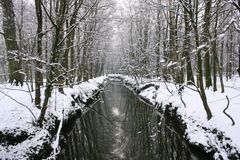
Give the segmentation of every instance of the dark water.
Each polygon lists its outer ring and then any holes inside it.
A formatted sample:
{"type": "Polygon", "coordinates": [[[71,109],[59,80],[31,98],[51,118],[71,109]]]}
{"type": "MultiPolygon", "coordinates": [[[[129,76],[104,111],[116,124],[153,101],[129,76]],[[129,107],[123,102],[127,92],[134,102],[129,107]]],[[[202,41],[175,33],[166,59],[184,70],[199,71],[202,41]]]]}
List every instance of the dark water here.
{"type": "Polygon", "coordinates": [[[91,160],[156,160],[178,160],[207,159],[201,155],[197,155],[192,152],[182,138],[172,126],[172,122],[163,118],[151,107],[141,101],[129,90],[121,85],[113,84],[109,84],[101,96],[101,100],[92,106],[92,108],[78,120],[72,131],[67,138],[67,144],[58,159],[68,159],[91,160]]]}

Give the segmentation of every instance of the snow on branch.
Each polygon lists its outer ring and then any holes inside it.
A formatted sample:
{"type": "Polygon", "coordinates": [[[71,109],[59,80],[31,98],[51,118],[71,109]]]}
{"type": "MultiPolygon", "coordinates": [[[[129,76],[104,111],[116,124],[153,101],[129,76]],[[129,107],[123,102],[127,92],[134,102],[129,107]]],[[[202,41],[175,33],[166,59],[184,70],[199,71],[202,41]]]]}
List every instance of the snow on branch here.
{"type": "Polygon", "coordinates": [[[223,29],[223,33],[226,32],[232,25],[236,30],[236,31],[240,33],[240,28],[236,22],[236,19],[232,18],[234,19],[231,19],[231,20],[227,26],[223,29]]]}
{"type": "Polygon", "coordinates": [[[64,110],[63,108],[62,113],[60,118],[60,122],[56,136],[55,142],[54,140],[52,144],[52,146],[51,144],[53,151],[50,157],[46,158],[49,160],[56,159],[56,157],[60,152],[59,144],[60,134],[62,129],[63,121],[64,110]]]}

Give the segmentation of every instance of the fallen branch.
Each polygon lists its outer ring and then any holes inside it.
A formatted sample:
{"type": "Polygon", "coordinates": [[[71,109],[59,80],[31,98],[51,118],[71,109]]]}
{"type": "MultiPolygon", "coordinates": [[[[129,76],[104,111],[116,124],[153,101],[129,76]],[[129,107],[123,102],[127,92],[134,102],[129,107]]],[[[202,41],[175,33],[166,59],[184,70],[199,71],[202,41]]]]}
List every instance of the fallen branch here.
{"type": "Polygon", "coordinates": [[[53,141],[52,146],[51,144],[53,150],[50,157],[47,158],[47,160],[53,160],[51,159],[55,160],[57,155],[60,153],[60,148],[59,143],[61,130],[62,130],[64,115],[64,110],[63,108],[62,113],[60,119],[60,124],[59,124],[57,132],[55,141],[53,141]]]}
{"type": "Polygon", "coordinates": [[[164,80],[164,83],[166,87],[166,88],[171,95],[173,95],[173,91],[170,91],[169,87],[168,89],[168,86],[164,80]]]}
{"type": "Polygon", "coordinates": [[[186,104],[183,99],[182,97],[182,93],[179,93],[181,101],[183,104],[186,109],[186,104]]]}
{"type": "Polygon", "coordinates": [[[228,100],[227,106],[223,111],[224,114],[231,119],[232,123],[232,126],[236,124],[235,123],[233,119],[230,115],[226,113],[226,111],[229,107],[230,102],[228,96],[226,96],[227,102],[228,100]]]}
{"type": "Polygon", "coordinates": [[[26,83],[26,84],[28,88],[28,92],[31,98],[31,102],[35,101],[34,100],[32,95],[31,92],[29,85],[29,83],[26,83]]]}
{"type": "Polygon", "coordinates": [[[178,93],[180,97],[180,99],[186,109],[186,104],[183,99],[182,94],[183,89],[184,91],[184,86],[186,85],[183,84],[179,86],[179,89],[175,83],[175,86],[178,91],[178,93]]]}

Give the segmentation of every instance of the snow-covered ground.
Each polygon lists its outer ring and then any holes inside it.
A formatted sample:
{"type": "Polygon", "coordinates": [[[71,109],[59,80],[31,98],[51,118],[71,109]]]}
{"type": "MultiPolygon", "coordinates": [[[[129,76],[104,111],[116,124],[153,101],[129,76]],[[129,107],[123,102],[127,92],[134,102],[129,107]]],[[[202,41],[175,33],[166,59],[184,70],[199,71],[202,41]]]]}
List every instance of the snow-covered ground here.
{"type": "Polygon", "coordinates": [[[99,78],[92,79],[86,82],[83,82],[78,85],[76,85],[72,88],[64,88],[65,95],[60,93],[55,89],[53,90],[52,95],[50,99],[46,116],[48,120],[46,124],[45,122],[43,129],[38,127],[34,124],[40,113],[40,110],[35,107],[33,101],[34,96],[34,92],[29,91],[29,87],[25,83],[23,87],[12,86],[9,84],[0,84],[0,150],[0,159],[27,159],[28,156],[42,152],[46,143],[50,144],[54,140],[49,132],[48,127],[54,127],[53,119],[49,118],[53,115],[60,121],[63,116],[63,120],[67,119],[70,114],[74,114],[75,111],[84,108],[84,104],[80,105],[78,104],[72,105],[73,97],[75,98],[79,96],[83,102],[86,102],[88,98],[92,96],[95,91],[99,89],[101,84],[103,84],[106,77],[97,77],[99,78]]]}
{"type": "MultiPolygon", "coordinates": [[[[137,86],[135,80],[127,76],[117,75],[109,75],[109,79],[114,79],[118,78],[120,80],[131,86],[135,89],[142,90],[139,94],[139,96],[143,97],[151,103],[156,106],[162,106],[163,108],[167,105],[171,103],[172,105],[172,109],[177,109],[177,114],[180,115],[183,122],[187,127],[185,134],[186,138],[190,143],[198,145],[204,147],[205,151],[209,152],[213,151],[217,153],[214,154],[215,159],[219,159],[220,156],[224,159],[229,159],[228,156],[237,152],[240,153],[240,135],[239,137],[240,129],[240,81],[239,77],[236,76],[227,82],[225,79],[225,92],[220,94],[220,91],[214,92],[210,89],[206,90],[207,100],[213,115],[212,119],[207,120],[207,116],[198,92],[193,91],[197,89],[193,86],[184,87],[182,91],[182,101],[178,90],[179,86],[174,85],[176,84],[162,82],[156,79],[143,79],[140,83],[139,81],[139,86],[137,86]],[[233,119],[235,121],[235,125],[232,125],[232,121],[222,112],[227,106],[228,102],[225,96],[229,96],[229,107],[226,111],[233,119]],[[147,89],[143,89],[147,84],[154,84],[149,87],[145,87],[147,89]],[[227,146],[230,145],[231,147],[227,146]]],[[[220,90],[220,86],[218,86],[218,90],[220,90]]]]}
{"type": "MultiPolygon", "coordinates": [[[[186,138],[190,143],[202,146],[209,152],[213,150],[216,152],[214,156],[217,160],[220,156],[224,159],[230,159],[227,157],[237,151],[240,152],[240,140],[239,136],[240,130],[240,119],[239,110],[240,103],[239,99],[240,95],[240,82],[239,77],[234,77],[227,82],[225,81],[225,93],[214,92],[210,89],[206,91],[208,102],[213,115],[212,119],[207,122],[207,117],[203,107],[201,99],[193,86],[185,87],[182,91],[182,101],[178,91],[178,87],[171,83],[165,83],[155,79],[143,79],[139,86],[137,86],[135,80],[127,76],[117,75],[109,75],[109,77],[119,78],[136,89],[141,90],[140,95],[156,106],[162,106],[164,111],[164,106],[170,103],[172,104],[172,109],[177,108],[177,113],[181,118],[187,127],[185,134],[186,138]],[[225,111],[235,120],[235,125],[232,125],[232,121],[222,112],[227,106],[228,102],[226,98],[226,94],[230,99],[229,108],[225,111]],[[152,85],[146,88],[147,83],[152,85]],[[234,147],[230,150],[228,145],[234,147]],[[222,138],[218,137],[222,134],[222,138]]],[[[53,143],[52,148],[58,143],[49,132],[48,127],[55,124],[50,117],[48,122],[42,129],[34,125],[35,119],[39,117],[40,111],[34,107],[32,97],[34,97],[34,93],[30,92],[26,84],[22,87],[18,87],[7,84],[0,84],[0,137],[4,137],[0,141],[0,159],[26,159],[29,155],[42,153],[44,145],[53,143]],[[6,141],[6,135],[11,135],[12,141],[6,141]]],[[[84,110],[84,105],[72,104],[73,99],[72,94],[75,99],[80,98],[82,102],[86,102],[86,100],[94,94],[93,90],[97,90],[107,77],[99,77],[82,83],[71,88],[64,88],[65,94],[61,94],[54,88],[46,116],[47,118],[53,115],[60,121],[61,119],[65,120],[71,114],[80,108],[84,110]]],[[[217,87],[220,90],[220,86],[217,87]]]]}

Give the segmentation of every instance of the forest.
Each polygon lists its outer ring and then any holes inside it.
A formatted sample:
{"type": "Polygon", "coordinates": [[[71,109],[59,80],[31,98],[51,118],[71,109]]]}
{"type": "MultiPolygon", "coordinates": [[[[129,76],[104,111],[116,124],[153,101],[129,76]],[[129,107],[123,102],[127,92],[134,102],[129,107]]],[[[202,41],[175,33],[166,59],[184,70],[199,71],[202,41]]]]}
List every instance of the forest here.
{"type": "MultiPolygon", "coordinates": [[[[45,108],[53,86],[57,86],[60,91],[64,86],[69,85],[108,73],[122,73],[140,77],[148,77],[157,76],[167,80],[172,80],[178,84],[186,83],[198,86],[207,111],[208,107],[203,89],[213,86],[213,91],[217,91],[217,78],[221,83],[221,92],[224,92],[223,76],[230,80],[233,75],[240,73],[239,64],[240,64],[239,25],[240,1],[211,1],[191,0],[187,1],[139,0],[127,2],[123,13],[114,11],[117,2],[100,0],[93,1],[75,0],[68,1],[60,0],[44,1],[38,0],[33,3],[26,1],[9,1],[1,0],[2,9],[1,56],[1,83],[9,82],[15,85],[22,85],[26,82],[31,84],[35,88],[35,105],[39,108],[45,108]],[[41,86],[45,86],[45,93],[44,106],[40,106],[41,86]],[[111,67],[111,60],[115,65],[111,67]],[[113,39],[112,34],[117,34],[113,39]],[[196,75],[198,80],[193,80],[196,75]]],[[[208,119],[212,116],[208,110],[208,119]]]]}
{"type": "MultiPolygon", "coordinates": [[[[0,94],[9,97],[13,101],[20,103],[4,90],[4,85],[14,86],[20,90],[27,87],[27,92],[31,93],[31,100],[35,109],[38,110],[34,123],[42,128],[46,119],[46,113],[50,104],[50,100],[56,90],[61,94],[67,94],[65,90],[93,78],[110,74],[119,74],[131,77],[137,85],[146,79],[157,79],[166,85],[173,84],[177,87],[179,95],[186,88],[192,88],[200,98],[208,121],[214,118],[207,94],[222,93],[225,102],[231,103],[230,92],[226,92],[230,82],[239,83],[240,69],[240,0],[49,0],[0,0],[0,85],[0,94]]],[[[240,87],[231,87],[239,93],[236,93],[239,97],[240,87]]],[[[234,124],[234,119],[227,114],[234,124]]],[[[20,104],[30,110],[26,105],[20,104]]]]}

